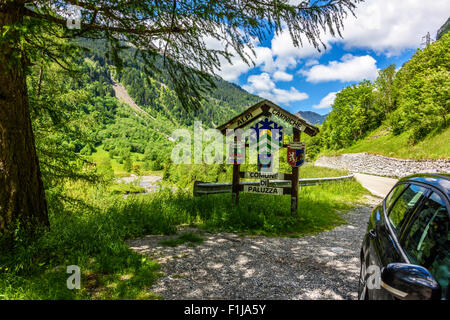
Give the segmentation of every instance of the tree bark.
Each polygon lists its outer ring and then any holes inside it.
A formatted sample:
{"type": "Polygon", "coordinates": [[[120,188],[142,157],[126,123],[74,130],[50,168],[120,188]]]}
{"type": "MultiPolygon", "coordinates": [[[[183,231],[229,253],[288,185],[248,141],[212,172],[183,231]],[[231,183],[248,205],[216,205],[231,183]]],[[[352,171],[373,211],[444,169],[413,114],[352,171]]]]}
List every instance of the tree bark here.
{"type": "Polygon", "coordinates": [[[10,237],[16,230],[29,236],[33,236],[49,228],[48,211],[36,150],[29,109],[26,82],[26,74],[27,62],[26,55],[19,41],[19,31],[3,28],[15,24],[21,24],[23,20],[24,4],[19,1],[0,0],[0,152],[0,236],[10,237]]]}

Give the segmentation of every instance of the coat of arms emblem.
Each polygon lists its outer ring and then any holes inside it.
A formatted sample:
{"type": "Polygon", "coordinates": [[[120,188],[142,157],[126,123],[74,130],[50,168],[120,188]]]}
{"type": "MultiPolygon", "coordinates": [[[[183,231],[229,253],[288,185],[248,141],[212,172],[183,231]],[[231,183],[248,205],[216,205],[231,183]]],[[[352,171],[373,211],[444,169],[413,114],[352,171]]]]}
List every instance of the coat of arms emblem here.
{"type": "Polygon", "coordinates": [[[287,154],[287,160],[289,164],[293,167],[299,167],[304,164],[305,156],[305,143],[299,142],[294,142],[289,144],[287,154]]]}

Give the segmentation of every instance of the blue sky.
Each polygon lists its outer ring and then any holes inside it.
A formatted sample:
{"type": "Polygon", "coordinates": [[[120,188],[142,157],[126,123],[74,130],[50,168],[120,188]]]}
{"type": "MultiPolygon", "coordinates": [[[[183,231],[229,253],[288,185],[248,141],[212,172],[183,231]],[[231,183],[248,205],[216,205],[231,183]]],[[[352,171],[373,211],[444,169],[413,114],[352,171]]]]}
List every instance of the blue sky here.
{"type": "MultiPolygon", "coordinates": [[[[324,33],[322,37],[328,48],[320,53],[306,42],[303,47],[297,48],[293,46],[288,32],[272,36],[263,43],[255,43],[255,66],[248,66],[238,58],[233,59],[233,65],[224,61],[218,74],[226,80],[236,83],[248,91],[270,100],[292,112],[311,110],[321,114],[329,113],[336,93],[346,86],[365,80],[375,80],[379,70],[395,63],[398,68],[410,58],[423,42],[422,37],[429,31],[433,39],[438,29],[447,19],[450,14],[450,0],[435,0],[426,2],[422,0],[367,0],[356,9],[356,19],[351,16],[344,21],[343,39],[334,38],[324,33]]],[[[218,44],[209,43],[214,47],[218,44]]]]}

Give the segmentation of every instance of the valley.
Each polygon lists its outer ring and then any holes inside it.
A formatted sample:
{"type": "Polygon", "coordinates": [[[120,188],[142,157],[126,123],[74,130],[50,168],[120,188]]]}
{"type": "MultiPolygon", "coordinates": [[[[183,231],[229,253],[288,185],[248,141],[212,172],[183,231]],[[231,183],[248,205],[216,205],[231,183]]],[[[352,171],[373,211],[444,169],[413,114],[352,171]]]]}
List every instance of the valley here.
{"type": "MultiPolygon", "coordinates": [[[[418,172],[450,174],[450,35],[447,22],[440,30],[436,40],[426,37],[426,43],[391,53],[391,46],[379,52],[369,46],[352,47],[345,39],[320,39],[322,34],[341,35],[343,22],[363,1],[347,0],[293,5],[289,2],[207,2],[198,1],[135,2],[74,2],[84,8],[79,27],[63,12],[73,2],[0,1],[0,169],[0,298],[13,300],[170,299],[357,299],[360,250],[371,210],[386,196],[399,178],[418,172]],[[208,131],[232,120],[246,130],[255,118],[244,111],[256,105],[262,118],[257,127],[256,141],[275,141],[283,147],[279,155],[279,172],[290,178],[282,188],[260,173],[262,164],[238,163],[238,158],[249,159],[250,150],[220,142],[209,165],[203,155],[212,150],[213,140],[208,131]],[[229,193],[194,193],[194,182],[219,183],[235,181],[229,193]],[[69,288],[67,266],[81,270],[81,286],[69,288]],[[194,123],[200,123],[201,144],[181,139],[194,135],[194,123]],[[282,139],[271,135],[279,126],[283,127],[282,139]],[[297,186],[296,180],[309,178],[315,181],[297,186]],[[186,163],[177,163],[173,154],[186,157],[186,163]],[[173,133],[182,129],[185,136],[175,139],[173,133]],[[222,161],[232,153],[236,163],[222,161]],[[174,149],[183,140],[188,146],[184,149],[174,149]],[[193,162],[201,150],[201,161],[193,162]],[[245,184],[252,178],[255,185],[245,184]]],[[[352,27],[352,32],[368,29],[352,27]]]]}

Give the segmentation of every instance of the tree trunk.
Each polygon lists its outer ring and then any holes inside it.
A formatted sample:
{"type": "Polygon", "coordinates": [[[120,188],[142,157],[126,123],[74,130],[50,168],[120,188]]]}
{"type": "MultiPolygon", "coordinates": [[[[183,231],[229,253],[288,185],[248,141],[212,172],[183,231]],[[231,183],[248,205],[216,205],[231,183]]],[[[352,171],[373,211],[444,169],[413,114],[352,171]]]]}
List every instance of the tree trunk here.
{"type": "Polygon", "coordinates": [[[0,0],[0,116],[0,236],[5,236],[9,238],[18,227],[20,232],[33,236],[49,228],[47,204],[37,156],[31,122],[28,102],[25,71],[27,67],[26,56],[19,41],[20,32],[10,29],[5,33],[4,26],[22,22],[23,16],[23,1],[0,0]]]}

